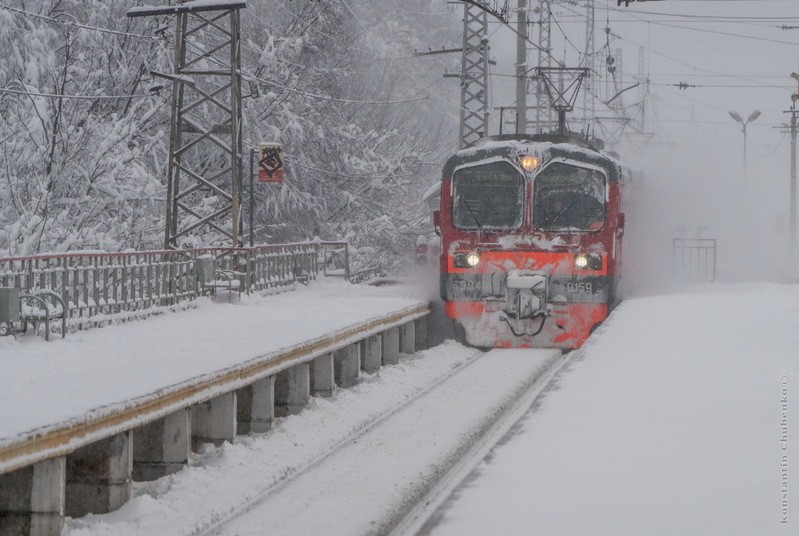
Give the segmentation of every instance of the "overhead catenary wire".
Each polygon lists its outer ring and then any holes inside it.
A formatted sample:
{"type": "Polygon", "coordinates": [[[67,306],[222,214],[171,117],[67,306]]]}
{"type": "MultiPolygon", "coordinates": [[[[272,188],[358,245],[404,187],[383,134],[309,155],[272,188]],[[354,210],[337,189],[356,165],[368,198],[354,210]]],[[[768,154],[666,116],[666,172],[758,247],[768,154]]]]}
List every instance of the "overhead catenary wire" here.
{"type": "Polygon", "coordinates": [[[8,88],[0,88],[0,93],[4,93],[29,96],[64,99],[75,99],[96,100],[100,99],[105,100],[110,100],[149,97],[153,95],[151,93],[145,94],[133,94],[111,95],[82,95],[60,94],[43,93],[39,92],[24,90],[16,90],[8,88]]]}
{"type": "Polygon", "coordinates": [[[121,36],[132,37],[149,40],[158,38],[154,36],[114,30],[107,28],[92,26],[80,23],[76,21],[63,21],[56,18],[34,13],[4,5],[0,5],[1,9],[31,18],[41,19],[56,24],[74,27],[87,30],[121,36]]]}

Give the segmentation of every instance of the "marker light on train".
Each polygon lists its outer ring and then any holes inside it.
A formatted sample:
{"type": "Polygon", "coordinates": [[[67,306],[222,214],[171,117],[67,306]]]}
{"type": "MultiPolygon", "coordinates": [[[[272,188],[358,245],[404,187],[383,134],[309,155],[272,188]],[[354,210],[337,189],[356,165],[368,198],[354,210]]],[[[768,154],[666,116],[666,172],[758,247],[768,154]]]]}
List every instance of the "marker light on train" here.
{"type": "Polygon", "coordinates": [[[601,256],[594,254],[578,254],[574,260],[574,267],[578,270],[602,270],[602,260],[601,256]]]}
{"type": "Polygon", "coordinates": [[[526,171],[530,171],[536,169],[540,164],[540,158],[536,156],[532,155],[523,155],[519,160],[521,167],[526,171]]]}
{"type": "Polygon", "coordinates": [[[475,252],[456,252],[453,256],[453,263],[456,268],[473,268],[480,264],[480,257],[479,253],[475,252]]]}

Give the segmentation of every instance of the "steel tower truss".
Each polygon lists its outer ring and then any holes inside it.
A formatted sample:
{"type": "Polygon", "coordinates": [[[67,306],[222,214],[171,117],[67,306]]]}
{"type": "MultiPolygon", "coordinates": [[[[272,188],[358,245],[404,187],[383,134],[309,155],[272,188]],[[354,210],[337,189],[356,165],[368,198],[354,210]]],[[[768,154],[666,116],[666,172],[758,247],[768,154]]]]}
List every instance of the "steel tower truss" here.
{"type": "Polygon", "coordinates": [[[487,11],[466,2],[464,6],[462,59],[461,74],[460,139],[460,148],[467,147],[488,134],[488,59],[489,49],[487,35],[487,11]]]}
{"type": "Polygon", "coordinates": [[[598,73],[595,67],[596,52],[595,51],[595,5],[594,0],[586,0],[586,48],[582,66],[590,70],[584,81],[583,104],[583,122],[587,132],[588,127],[595,115],[595,99],[594,95],[596,86],[595,81],[598,77],[598,73]]]}
{"type": "Polygon", "coordinates": [[[198,238],[202,245],[228,245],[237,246],[241,245],[242,145],[240,52],[240,9],[246,7],[246,1],[222,1],[151,8],[135,8],[129,11],[128,16],[176,14],[176,33],[174,73],[170,75],[158,75],[173,81],[172,118],[168,172],[165,248],[177,248],[198,238]]]}
{"type": "MultiPolygon", "coordinates": [[[[539,30],[538,38],[537,65],[540,68],[550,69],[552,65],[551,44],[551,30],[552,16],[550,0],[538,0],[539,30]]],[[[551,129],[554,125],[554,118],[547,91],[545,80],[541,76],[535,75],[535,116],[533,128],[533,133],[542,133],[551,129]]]]}

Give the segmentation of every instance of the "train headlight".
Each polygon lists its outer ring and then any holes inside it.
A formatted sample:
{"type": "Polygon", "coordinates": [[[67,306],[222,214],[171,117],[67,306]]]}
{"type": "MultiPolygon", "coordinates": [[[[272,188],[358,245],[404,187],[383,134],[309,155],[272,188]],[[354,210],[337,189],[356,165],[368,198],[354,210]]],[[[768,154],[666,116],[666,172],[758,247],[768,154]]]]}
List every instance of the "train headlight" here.
{"type": "Polygon", "coordinates": [[[534,155],[524,155],[520,158],[519,162],[522,168],[526,171],[531,171],[537,168],[540,164],[540,158],[534,155]]]}
{"type": "Polygon", "coordinates": [[[600,255],[594,254],[578,254],[574,260],[574,266],[576,270],[590,270],[597,271],[602,269],[602,259],[600,255]]]}
{"type": "Polygon", "coordinates": [[[454,266],[457,268],[473,268],[479,265],[480,261],[480,257],[479,253],[475,252],[458,252],[454,254],[453,259],[454,266]]]}

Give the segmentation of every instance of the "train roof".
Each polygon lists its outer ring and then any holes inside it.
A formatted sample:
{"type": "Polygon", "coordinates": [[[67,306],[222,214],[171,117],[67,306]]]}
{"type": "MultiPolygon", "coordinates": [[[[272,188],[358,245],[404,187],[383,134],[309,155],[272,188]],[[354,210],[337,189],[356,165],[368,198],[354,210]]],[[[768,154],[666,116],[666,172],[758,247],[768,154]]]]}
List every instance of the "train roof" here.
{"type": "Polygon", "coordinates": [[[492,160],[498,157],[517,160],[520,155],[529,154],[539,154],[545,162],[553,158],[565,158],[598,166],[605,170],[610,181],[618,181],[620,164],[613,156],[603,152],[593,144],[577,136],[545,134],[547,135],[510,135],[489,137],[481,140],[469,147],[461,150],[447,160],[444,166],[443,173],[444,177],[451,177],[456,168],[470,164],[476,164],[483,160],[492,160]]]}

